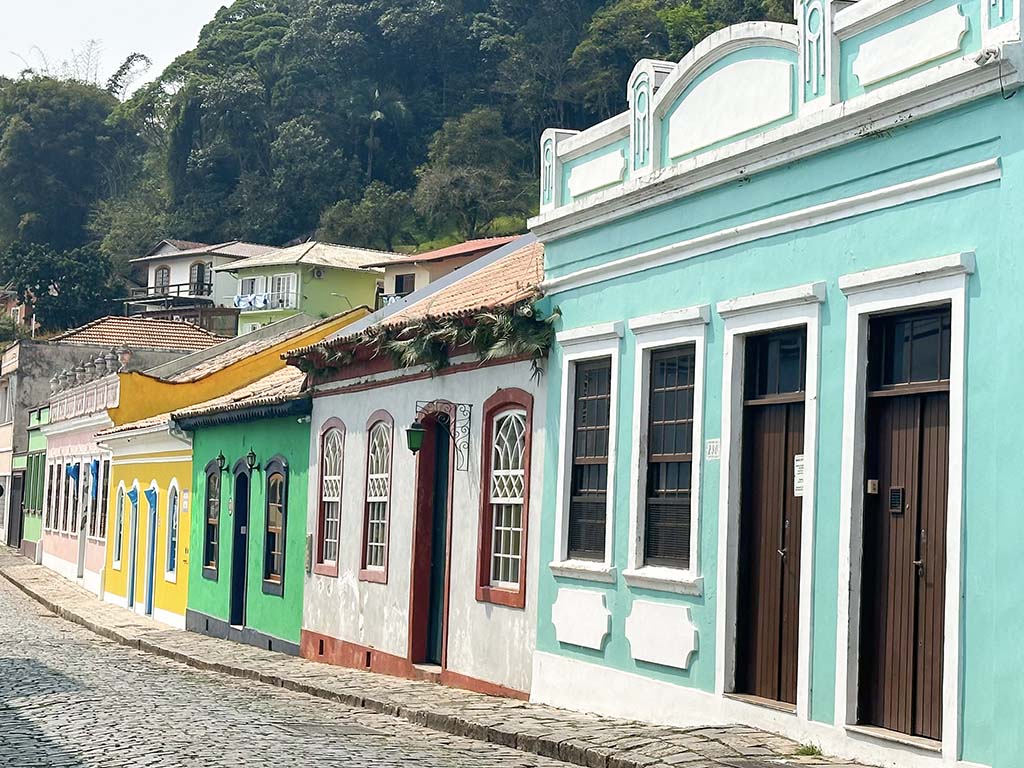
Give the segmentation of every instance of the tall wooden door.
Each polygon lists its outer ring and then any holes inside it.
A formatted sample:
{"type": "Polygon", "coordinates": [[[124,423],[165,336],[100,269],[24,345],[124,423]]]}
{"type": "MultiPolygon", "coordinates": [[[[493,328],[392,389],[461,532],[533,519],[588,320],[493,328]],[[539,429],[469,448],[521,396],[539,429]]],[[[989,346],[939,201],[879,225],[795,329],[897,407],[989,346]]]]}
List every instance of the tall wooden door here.
{"type": "Polygon", "coordinates": [[[949,364],[949,310],[942,308],[916,313],[876,318],[872,321],[866,432],[859,698],[859,722],[933,740],[941,740],[947,498],[948,494],[949,364]]]}
{"type": "Polygon", "coordinates": [[[795,706],[797,687],[800,561],[801,549],[801,492],[797,485],[797,468],[802,465],[804,446],[804,406],[806,328],[801,328],[748,337],[744,384],[742,484],[737,621],[736,692],[795,706]]]}
{"type": "Polygon", "coordinates": [[[244,471],[238,471],[236,475],[233,502],[233,517],[229,607],[229,622],[232,626],[241,627],[246,624],[246,612],[249,522],[250,504],[250,475],[244,471]]]}

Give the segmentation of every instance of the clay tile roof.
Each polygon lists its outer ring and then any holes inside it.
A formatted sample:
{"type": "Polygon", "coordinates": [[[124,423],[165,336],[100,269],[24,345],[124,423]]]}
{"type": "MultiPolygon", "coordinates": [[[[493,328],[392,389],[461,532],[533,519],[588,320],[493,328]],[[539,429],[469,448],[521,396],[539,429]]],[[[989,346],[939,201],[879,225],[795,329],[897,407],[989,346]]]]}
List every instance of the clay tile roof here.
{"type": "Polygon", "coordinates": [[[173,239],[164,239],[161,243],[167,243],[181,250],[186,250],[209,247],[209,244],[196,241],[192,241],[173,239]]]}
{"type": "Polygon", "coordinates": [[[318,242],[308,242],[282,249],[277,249],[217,267],[216,271],[235,271],[247,268],[280,265],[293,265],[297,264],[354,270],[363,270],[366,266],[367,261],[374,259],[388,259],[389,264],[391,260],[402,259],[400,255],[382,251],[318,242]]]}
{"type": "Polygon", "coordinates": [[[187,322],[139,317],[107,316],[54,337],[50,340],[71,344],[110,346],[126,346],[132,348],[189,352],[205,349],[222,342],[224,338],[187,322]]]}
{"type": "Polygon", "coordinates": [[[130,259],[130,263],[137,263],[158,260],[174,259],[191,256],[220,256],[240,259],[258,255],[277,250],[275,246],[238,241],[230,241],[212,245],[198,243],[183,243],[192,246],[186,249],[164,254],[158,254],[153,252],[141,257],[130,259]]]}
{"type": "Polygon", "coordinates": [[[443,248],[422,253],[409,255],[395,260],[367,263],[362,266],[368,267],[382,267],[405,263],[409,264],[440,261],[450,258],[474,255],[483,255],[515,240],[520,236],[514,236],[486,238],[471,240],[443,248]]]}
{"type": "Polygon", "coordinates": [[[97,433],[97,437],[107,436],[144,429],[152,427],[167,426],[170,422],[170,413],[163,413],[154,416],[125,424],[108,428],[97,433]]]}
{"type": "Polygon", "coordinates": [[[305,374],[296,368],[288,366],[250,384],[228,394],[175,412],[172,417],[177,420],[192,417],[243,409],[256,406],[277,404],[294,398],[301,394],[305,378],[305,374]]]}
{"type": "Polygon", "coordinates": [[[401,326],[428,316],[433,317],[462,314],[476,310],[510,305],[527,299],[534,294],[543,277],[543,245],[538,242],[533,242],[472,273],[441,290],[389,317],[383,324],[389,326],[401,326]]]}

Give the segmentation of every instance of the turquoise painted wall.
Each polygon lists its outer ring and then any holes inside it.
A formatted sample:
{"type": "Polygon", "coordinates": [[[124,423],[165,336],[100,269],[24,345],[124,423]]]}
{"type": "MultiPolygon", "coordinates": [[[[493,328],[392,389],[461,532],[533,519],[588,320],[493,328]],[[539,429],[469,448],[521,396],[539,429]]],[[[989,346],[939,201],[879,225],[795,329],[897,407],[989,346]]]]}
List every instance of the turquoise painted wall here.
{"type": "Polygon", "coordinates": [[[294,643],[299,643],[301,629],[305,552],[307,488],[309,460],[309,424],[298,422],[295,416],[199,429],[193,435],[194,496],[191,505],[190,546],[195,556],[190,558],[188,608],[226,621],[228,617],[230,586],[230,566],[233,550],[231,516],[227,511],[234,491],[231,467],[252,448],[261,468],[274,456],[282,456],[289,465],[284,587],[282,596],[264,594],[262,587],[265,519],[265,473],[259,469],[252,473],[249,529],[248,582],[246,608],[246,627],[294,643]],[[206,492],[205,466],[221,452],[227,457],[226,471],[222,474],[219,573],[216,581],[203,577],[203,544],[205,513],[203,502],[206,492]]]}
{"type": "MultiPolygon", "coordinates": [[[[568,186],[569,177],[573,169],[590,161],[609,154],[620,153],[625,159],[625,170],[623,174],[622,181],[628,180],[630,176],[629,167],[629,160],[631,151],[629,138],[627,137],[580,156],[562,164],[561,199],[558,205],[564,205],[600,191],[596,190],[578,198],[574,198],[569,191],[568,186]]],[[[607,186],[615,186],[622,182],[616,182],[607,186]]]]}
{"type": "MultiPolygon", "coordinates": [[[[811,717],[830,724],[834,716],[841,462],[846,300],[836,285],[840,274],[974,249],[978,270],[969,283],[965,430],[962,675],[962,758],[1000,768],[1020,765],[1024,734],[1015,722],[1024,700],[1024,592],[1015,586],[1023,579],[1019,542],[1024,539],[1024,519],[1019,512],[1024,480],[1011,460],[1021,452],[1015,440],[1024,427],[1016,402],[1024,376],[1024,357],[1007,351],[1007,342],[1024,334],[1015,312],[1024,291],[1024,271],[1020,267],[1019,211],[1024,197],[1024,101],[994,97],[948,114],[861,140],[844,148],[547,244],[546,262],[548,278],[710,232],[997,157],[1003,166],[1001,181],[741,246],[582,288],[549,295],[545,302],[562,310],[562,329],[642,315],[820,280],[827,282],[827,302],[821,307],[820,393],[814,552],[811,717]]],[[[709,691],[714,688],[719,462],[704,462],[699,506],[704,595],[693,597],[628,588],[622,580],[610,586],[555,577],[543,566],[539,575],[538,649],[709,691]],[[688,672],[633,661],[622,629],[635,596],[687,604],[700,634],[699,649],[688,672]],[[549,613],[559,584],[603,591],[612,614],[612,632],[602,652],[558,644],[549,613]]],[[[632,432],[634,348],[629,332],[621,343],[617,436],[620,460],[614,499],[614,563],[620,573],[625,566],[628,535],[628,455],[632,432]]],[[[703,439],[721,437],[724,322],[713,310],[707,338],[703,439]]],[[[562,357],[556,346],[550,360],[547,455],[556,457],[562,357]]],[[[555,494],[545,494],[540,563],[554,560],[555,494]]],[[[545,487],[556,488],[556,461],[546,466],[545,487]]]]}

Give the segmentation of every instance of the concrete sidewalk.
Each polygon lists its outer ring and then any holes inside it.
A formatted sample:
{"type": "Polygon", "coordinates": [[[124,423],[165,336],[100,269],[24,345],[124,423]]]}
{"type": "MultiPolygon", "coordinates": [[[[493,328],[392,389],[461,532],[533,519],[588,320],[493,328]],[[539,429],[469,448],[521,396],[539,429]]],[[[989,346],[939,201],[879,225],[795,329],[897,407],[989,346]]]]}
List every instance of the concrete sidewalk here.
{"type": "Polygon", "coordinates": [[[493,697],[441,686],[327,665],[167,627],[100,600],[83,589],[6,548],[0,546],[0,575],[56,614],[113,641],[206,670],[216,671],[399,717],[436,730],[498,744],[590,768],[709,768],[713,767],[754,768],[783,765],[822,766],[857,768],[854,764],[811,755],[800,756],[801,746],[785,738],[742,726],[674,728],[592,716],[519,701],[493,697]]]}

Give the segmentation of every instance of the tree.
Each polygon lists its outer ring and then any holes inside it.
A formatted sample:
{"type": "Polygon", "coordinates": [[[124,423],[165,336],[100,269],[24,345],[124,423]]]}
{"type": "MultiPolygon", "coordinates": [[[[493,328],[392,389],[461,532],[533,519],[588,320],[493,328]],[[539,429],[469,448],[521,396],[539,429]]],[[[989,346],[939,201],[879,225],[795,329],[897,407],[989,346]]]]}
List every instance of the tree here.
{"type": "Polygon", "coordinates": [[[58,250],[78,248],[90,239],[86,224],[92,208],[109,193],[118,169],[117,159],[126,146],[134,146],[135,138],[122,122],[110,119],[118,101],[110,94],[94,86],[45,78],[0,82],[0,186],[5,192],[0,198],[0,247],[16,241],[45,243],[58,250]]]}
{"type": "Polygon", "coordinates": [[[396,191],[379,181],[372,183],[366,188],[362,200],[356,204],[346,200],[340,201],[326,210],[322,216],[317,238],[322,241],[393,251],[399,238],[405,235],[410,225],[413,214],[410,195],[403,191],[396,191]]]}
{"type": "Polygon", "coordinates": [[[58,330],[77,326],[110,312],[116,293],[112,280],[111,264],[94,246],[65,251],[58,251],[43,245],[18,242],[0,252],[0,275],[9,282],[21,301],[33,305],[35,317],[44,330],[58,330]]]}
{"type": "Polygon", "coordinates": [[[493,109],[477,108],[460,117],[447,121],[431,142],[428,154],[428,162],[417,171],[418,182],[413,201],[417,211],[436,225],[453,227],[466,239],[474,238],[499,216],[526,213],[527,187],[517,163],[522,157],[522,148],[506,135],[500,113],[493,109]]]}

